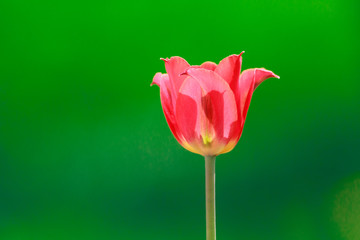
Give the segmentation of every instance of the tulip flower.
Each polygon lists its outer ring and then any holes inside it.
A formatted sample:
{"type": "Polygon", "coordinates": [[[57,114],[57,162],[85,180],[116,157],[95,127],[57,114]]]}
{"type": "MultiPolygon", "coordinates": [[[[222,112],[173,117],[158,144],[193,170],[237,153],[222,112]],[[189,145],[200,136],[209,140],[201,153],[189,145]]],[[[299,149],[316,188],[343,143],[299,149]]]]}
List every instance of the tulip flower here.
{"type": "Polygon", "coordinates": [[[215,240],[215,156],[231,151],[239,141],[244,125],[247,113],[253,93],[257,86],[265,80],[272,77],[280,78],[272,72],[263,68],[247,69],[241,73],[242,54],[228,56],[216,64],[212,62],[206,62],[198,66],[191,66],[182,57],[174,57],[163,59],[168,74],[156,73],[151,85],[155,84],[160,87],[160,98],[165,117],[171,131],[178,142],[187,150],[205,156],[206,190],[206,206],[207,240],[215,240]]]}

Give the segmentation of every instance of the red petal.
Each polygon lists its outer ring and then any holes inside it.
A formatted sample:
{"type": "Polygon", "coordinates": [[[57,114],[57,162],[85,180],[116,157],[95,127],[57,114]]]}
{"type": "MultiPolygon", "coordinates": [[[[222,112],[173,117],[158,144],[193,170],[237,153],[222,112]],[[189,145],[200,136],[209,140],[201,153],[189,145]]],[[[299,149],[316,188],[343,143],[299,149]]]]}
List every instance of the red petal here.
{"type": "Polygon", "coordinates": [[[212,62],[208,61],[206,62],[205,62],[199,66],[202,68],[214,71],[216,68],[217,66],[218,65],[212,62]]]}
{"type": "Polygon", "coordinates": [[[272,72],[272,71],[267,70],[264,68],[259,68],[255,69],[255,84],[254,88],[256,89],[256,87],[262,83],[265,80],[269,78],[276,78],[280,79],[280,77],[272,72]]]}
{"type": "Polygon", "coordinates": [[[167,73],[168,73],[171,84],[173,86],[172,91],[174,92],[174,96],[176,96],[183,82],[186,77],[184,76],[180,76],[190,65],[188,64],[186,60],[180,57],[172,57],[169,59],[161,59],[165,61],[165,66],[167,73]]]}
{"type": "MultiPolygon", "coordinates": [[[[192,92],[190,88],[186,88],[187,92],[186,95],[195,97],[192,98],[197,102],[198,109],[200,105],[209,123],[214,129],[218,138],[231,138],[230,134],[233,123],[237,121],[237,109],[234,95],[226,81],[213,71],[201,68],[194,68],[190,67],[185,73],[191,77],[188,81],[195,80],[199,85],[201,89],[201,97],[199,97],[199,89],[194,90],[197,92],[192,92]]],[[[182,86],[181,91],[183,94],[186,85],[184,85],[184,90],[182,86]]],[[[202,125],[204,125],[205,121],[202,121],[202,125]]],[[[206,125],[205,128],[209,128],[206,125]]],[[[204,126],[202,126],[202,131],[204,126]]]]}
{"type": "Polygon", "coordinates": [[[200,85],[190,77],[187,77],[183,83],[178,95],[176,103],[176,112],[175,110],[176,120],[180,131],[184,137],[187,142],[192,142],[199,139],[200,135],[200,123],[199,119],[201,118],[201,110],[199,104],[202,94],[200,85]]]}
{"type": "Polygon", "coordinates": [[[156,74],[151,85],[155,84],[159,86],[160,88],[160,93],[161,103],[165,117],[171,131],[177,140],[180,142],[181,136],[179,133],[175,117],[174,106],[175,108],[175,100],[172,95],[171,87],[172,87],[170,83],[168,74],[166,74],[156,73],[156,74]]]}
{"type": "Polygon", "coordinates": [[[242,59],[241,55],[245,52],[242,52],[238,55],[232,55],[221,60],[215,71],[218,74],[228,83],[231,89],[232,89],[235,93],[238,87],[238,82],[240,74],[241,68],[242,59]]]}
{"type": "Polygon", "coordinates": [[[265,80],[272,77],[278,78],[280,77],[276,75],[272,72],[263,68],[257,68],[253,69],[248,69],[242,72],[240,78],[239,85],[240,97],[238,100],[238,106],[239,106],[238,110],[240,111],[243,123],[244,123],[246,116],[250,103],[253,92],[258,85],[265,80]]]}
{"type": "Polygon", "coordinates": [[[217,73],[225,79],[228,83],[234,94],[237,103],[238,119],[238,123],[232,128],[233,130],[234,135],[238,135],[238,139],[239,139],[241,134],[242,128],[242,121],[241,112],[239,108],[238,102],[240,98],[240,91],[239,82],[242,60],[242,55],[244,51],[237,55],[235,55],[235,54],[225,58],[221,61],[220,62],[218,66],[215,70],[216,74],[217,73]]]}
{"type": "Polygon", "coordinates": [[[159,72],[158,73],[157,72],[153,78],[153,80],[151,84],[149,85],[151,86],[155,84],[156,85],[160,87],[161,77],[162,79],[163,75],[167,75],[168,74],[163,74],[159,72]]]}

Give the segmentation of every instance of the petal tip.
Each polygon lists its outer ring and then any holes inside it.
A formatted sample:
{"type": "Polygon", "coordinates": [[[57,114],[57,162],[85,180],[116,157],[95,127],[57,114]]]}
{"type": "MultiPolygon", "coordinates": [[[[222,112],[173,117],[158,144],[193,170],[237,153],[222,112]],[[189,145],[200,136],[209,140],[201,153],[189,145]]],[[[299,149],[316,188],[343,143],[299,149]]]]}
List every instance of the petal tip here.
{"type": "Polygon", "coordinates": [[[157,72],[153,78],[153,80],[150,85],[151,86],[155,85],[153,84],[160,86],[160,79],[162,75],[162,73],[158,72],[158,74],[157,72]]]}
{"type": "MultiPolygon", "coordinates": [[[[183,71],[183,72],[178,75],[180,76],[185,75],[189,75],[189,71],[193,69],[203,69],[201,66],[199,66],[193,65],[195,66],[190,66],[183,71]]],[[[210,71],[211,70],[205,69],[204,70],[210,71]]]]}
{"type": "Polygon", "coordinates": [[[273,78],[275,78],[280,79],[280,76],[276,75],[275,73],[271,72],[273,78]]]}
{"type": "Polygon", "coordinates": [[[188,69],[185,70],[185,71],[179,74],[179,76],[188,75],[188,69]]]}
{"type": "Polygon", "coordinates": [[[243,53],[244,55],[245,51],[243,51],[238,54],[233,54],[229,56],[240,57],[241,57],[243,53]]]}

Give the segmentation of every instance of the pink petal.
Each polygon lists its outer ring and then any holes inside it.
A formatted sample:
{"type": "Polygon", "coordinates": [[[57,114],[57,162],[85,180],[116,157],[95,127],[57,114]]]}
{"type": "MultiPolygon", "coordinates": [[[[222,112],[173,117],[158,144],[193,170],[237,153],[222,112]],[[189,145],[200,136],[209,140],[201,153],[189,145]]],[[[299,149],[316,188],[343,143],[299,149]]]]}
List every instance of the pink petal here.
{"type": "Polygon", "coordinates": [[[272,72],[272,71],[267,70],[264,68],[259,68],[255,69],[255,84],[254,88],[256,89],[258,85],[259,85],[265,80],[269,78],[276,78],[280,79],[280,77],[272,72]]]}
{"type": "Polygon", "coordinates": [[[190,65],[188,64],[186,60],[180,57],[171,57],[170,59],[166,58],[167,59],[162,59],[165,63],[165,67],[170,79],[171,84],[173,89],[172,89],[174,96],[176,96],[183,82],[186,77],[184,76],[180,76],[190,65]]]}
{"type": "Polygon", "coordinates": [[[243,123],[244,123],[246,116],[250,103],[253,92],[258,85],[265,80],[272,77],[278,78],[280,77],[276,75],[272,72],[263,68],[256,68],[254,69],[248,69],[242,72],[240,77],[239,90],[240,96],[238,104],[239,108],[237,109],[240,111],[243,123]]]}
{"type": "Polygon", "coordinates": [[[200,121],[197,120],[201,118],[202,111],[199,104],[202,94],[200,85],[190,77],[187,77],[184,81],[182,86],[179,92],[176,103],[176,109],[175,113],[180,132],[181,132],[187,142],[192,142],[199,139],[200,135],[200,121]]]}
{"type": "Polygon", "coordinates": [[[180,92],[189,96],[197,103],[198,109],[201,106],[202,111],[208,122],[204,122],[204,118],[199,119],[199,113],[198,115],[198,121],[202,120],[202,129],[204,124],[210,124],[214,129],[218,138],[231,138],[230,134],[233,123],[237,121],[237,109],[234,95],[228,84],[217,74],[213,71],[201,68],[194,68],[190,67],[185,74],[191,77],[188,82],[195,80],[200,87],[201,91],[197,89],[193,93],[190,88],[185,88],[186,85],[182,86],[180,92]],[[199,96],[199,92],[201,93],[201,97],[199,96]]]}
{"type": "Polygon", "coordinates": [[[169,77],[166,75],[168,74],[163,74],[159,72],[158,73],[157,72],[153,78],[153,80],[151,84],[149,85],[151,86],[155,84],[156,85],[160,87],[161,78],[165,75],[167,76],[165,77],[169,77]]]}
{"type": "Polygon", "coordinates": [[[181,134],[179,133],[175,117],[175,113],[174,109],[175,105],[175,100],[172,96],[171,85],[168,74],[166,74],[156,73],[153,79],[153,81],[151,85],[155,84],[159,86],[160,88],[160,93],[161,103],[165,117],[171,131],[175,137],[180,143],[181,140],[181,134]]]}
{"type": "Polygon", "coordinates": [[[241,112],[239,108],[240,91],[239,82],[241,68],[243,51],[239,54],[237,55],[235,54],[225,58],[221,60],[215,71],[217,73],[225,79],[229,85],[233,92],[237,103],[238,121],[238,122],[235,127],[232,128],[235,135],[238,135],[238,139],[239,139],[241,134],[242,128],[242,121],[241,112]]]}
{"type": "Polygon", "coordinates": [[[205,62],[199,66],[202,68],[214,71],[216,68],[217,66],[218,65],[212,62],[208,61],[206,62],[205,62]]]}
{"type": "Polygon", "coordinates": [[[236,92],[238,82],[240,74],[241,68],[242,59],[241,55],[245,52],[242,52],[238,55],[232,55],[221,60],[215,71],[218,74],[228,83],[231,89],[235,92],[236,92]]]}

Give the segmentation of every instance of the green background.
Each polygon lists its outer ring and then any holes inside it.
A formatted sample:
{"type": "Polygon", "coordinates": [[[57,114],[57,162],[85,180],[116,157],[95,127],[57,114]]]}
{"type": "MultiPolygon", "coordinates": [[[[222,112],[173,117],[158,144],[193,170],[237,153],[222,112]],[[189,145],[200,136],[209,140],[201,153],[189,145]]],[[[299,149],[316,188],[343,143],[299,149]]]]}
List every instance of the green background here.
{"type": "Polygon", "coordinates": [[[234,151],[217,157],[217,234],[219,240],[256,239],[327,239],[360,239],[360,146],[360,67],[360,5],[358,1],[318,0],[168,1],[44,1],[0,0],[0,240],[56,239],[162,239],[166,240],[205,239],[204,162],[202,157],[186,151],[176,142],[165,121],[159,99],[159,88],[149,86],[155,73],[166,70],[160,57],[182,56],[194,65],[207,61],[217,62],[228,55],[244,51],[243,68],[266,67],[282,77],[265,81],[254,93],[242,137],[234,151]]]}

